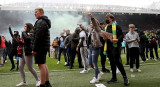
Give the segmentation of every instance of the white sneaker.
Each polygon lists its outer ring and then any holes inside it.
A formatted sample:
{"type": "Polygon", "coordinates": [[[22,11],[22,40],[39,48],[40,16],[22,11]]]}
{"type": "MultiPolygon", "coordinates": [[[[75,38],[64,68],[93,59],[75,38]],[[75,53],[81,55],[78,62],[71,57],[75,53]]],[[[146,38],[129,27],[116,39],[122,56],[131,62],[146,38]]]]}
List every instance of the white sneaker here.
{"type": "Polygon", "coordinates": [[[108,60],[108,57],[105,58],[108,60]]]}
{"type": "Polygon", "coordinates": [[[150,60],[148,58],[145,60],[150,60]]]}
{"type": "Polygon", "coordinates": [[[67,63],[66,61],[64,65],[67,65],[67,63]]]}
{"type": "Polygon", "coordinates": [[[141,61],[141,63],[145,63],[145,61],[141,61]]]}
{"type": "Polygon", "coordinates": [[[116,74],[120,74],[120,72],[118,68],[117,67],[116,74]]]}
{"type": "Polygon", "coordinates": [[[58,61],[57,64],[60,64],[60,61],[58,61]]]}
{"type": "Polygon", "coordinates": [[[137,72],[141,72],[141,70],[139,69],[137,69],[137,72]]]}
{"type": "Polygon", "coordinates": [[[90,70],[90,68],[88,68],[88,73],[90,70]]]}
{"type": "Polygon", "coordinates": [[[40,81],[36,81],[36,87],[39,87],[40,85],[40,81]]]}
{"type": "Polygon", "coordinates": [[[22,82],[16,85],[18,87],[23,86],[27,86],[27,83],[22,82]]]}
{"type": "Polygon", "coordinates": [[[104,73],[103,72],[99,72],[101,73],[98,73],[98,80],[100,80],[100,79],[104,73]]]}
{"type": "Polygon", "coordinates": [[[131,67],[130,72],[133,72],[133,69],[131,67]]]}
{"type": "Polygon", "coordinates": [[[94,77],[93,78],[90,82],[91,83],[95,83],[100,81],[94,77]]]}
{"type": "Polygon", "coordinates": [[[87,73],[88,73],[88,70],[82,70],[80,73],[82,74],[87,73]]]}

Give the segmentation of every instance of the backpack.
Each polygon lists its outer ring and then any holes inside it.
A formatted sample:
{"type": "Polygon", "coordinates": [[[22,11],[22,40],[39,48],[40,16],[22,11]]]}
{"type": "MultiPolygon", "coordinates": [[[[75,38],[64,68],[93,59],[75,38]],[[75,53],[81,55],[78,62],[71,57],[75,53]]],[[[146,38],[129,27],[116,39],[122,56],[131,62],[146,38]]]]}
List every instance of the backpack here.
{"type": "Polygon", "coordinates": [[[151,42],[152,44],[156,44],[156,40],[154,39],[152,39],[151,42]]]}
{"type": "Polygon", "coordinates": [[[59,45],[58,41],[56,40],[54,40],[52,46],[55,47],[55,46],[58,47],[59,45]]]}
{"type": "Polygon", "coordinates": [[[91,43],[94,49],[100,48],[102,45],[101,41],[100,41],[98,33],[94,30],[95,31],[92,31],[91,39],[92,37],[91,42],[91,43]]]}

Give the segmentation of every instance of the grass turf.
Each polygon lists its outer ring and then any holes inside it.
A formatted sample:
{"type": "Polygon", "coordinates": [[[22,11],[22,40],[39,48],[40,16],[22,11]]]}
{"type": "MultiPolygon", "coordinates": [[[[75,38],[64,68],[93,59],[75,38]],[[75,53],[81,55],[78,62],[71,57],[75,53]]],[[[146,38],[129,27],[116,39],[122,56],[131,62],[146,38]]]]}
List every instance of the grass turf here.
{"type": "MultiPolygon", "coordinates": [[[[81,74],[79,73],[81,69],[78,68],[78,63],[76,58],[75,62],[74,67],[75,70],[68,70],[68,67],[64,66],[64,59],[62,55],[61,62],[59,65],[56,64],[58,60],[56,59],[52,59],[47,57],[47,64],[50,71],[50,80],[53,87],[95,87],[94,84],[90,84],[89,81],[93,78],[94,74],[94,70],[92,68],[89,74],[81,74]]],[[[160,72],[159,66],[160,62],[159,61],[149,60],[145,63],[141,63],[140,69],[143,71],[140,73],[135,72],[131,73],[129,71],[129,66],[125,66],[125,69],[128,77],[130,81],[130,87],[160,87],[160,76],[159,72],[160,72]],[[131,77],[131,76],[135,76],[136,77],[131,77]]],[[[1,86],[0,87],[13,87],[21,81],[20,73],[17,71],[9,71],[11,66],[9,59],[8,61],[4,67],[0,67],[0,82],[1,86]]],[[[105,73],[102,77],[100,83],[102,83],[108,87],[124,87],[123,83],[123,79],[121,75],[122,74],[118,74],[118,81],[120,82],[113,84],[107,84],[106,81],[111,79],[112,74],[110,73],[105,73]]],[[[25,68],[26,74],[26,78],[29,85],[27,86],[30,87],[35,87],[35,80],[31,74],[28,70],[26,66],[25,68]]],[[[121,53],[123,54],[121,55],[123,64],[127,63],[126,62],[125,54],[121,53]]],[[[107,59],[106,65],[108,69],[110,69],[109,64],[107,59]]],[[[34,68],[38,71],[39,71],[38,67],[34,64],[34,68]]],[[[100,61],[100,57],[99,59],[98,63],[99,67],[101,67],[100,61]]],[[[98,69],[100,70],[102,69],[98,69]]],[[[38,74],[39,76],[39,73],[38,74]]]]}

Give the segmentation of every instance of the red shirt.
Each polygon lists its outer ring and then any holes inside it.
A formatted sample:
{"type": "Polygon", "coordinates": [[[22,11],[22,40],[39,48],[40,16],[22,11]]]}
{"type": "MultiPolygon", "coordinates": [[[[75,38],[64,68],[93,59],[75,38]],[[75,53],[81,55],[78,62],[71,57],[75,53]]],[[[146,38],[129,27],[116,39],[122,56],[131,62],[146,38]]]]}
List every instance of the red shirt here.
{"type": "Polygon", "coordinates": [[[1,37],[1,43],[0,48],[6,48],[5,44],[5,40],[1,37]]]}

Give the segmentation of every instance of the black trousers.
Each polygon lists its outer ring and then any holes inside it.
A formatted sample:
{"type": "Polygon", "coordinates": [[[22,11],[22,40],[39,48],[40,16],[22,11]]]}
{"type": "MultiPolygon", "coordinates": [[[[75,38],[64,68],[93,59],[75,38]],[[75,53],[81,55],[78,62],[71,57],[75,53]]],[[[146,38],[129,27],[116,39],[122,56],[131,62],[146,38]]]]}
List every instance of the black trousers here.
{"type": "Polygon", "coordinates": [[[66,51],[66,49],[59,47],[59,55],[58,60],[60,61],[62,51],[63,52],[65,60],[65,62],[67,62],[66,51]]]}
{"type": "Polygon", "coordinates": [[[155,52],[155,54],[157,59],[159,59],[158,53],[157,48],[158,50],[157,44],[151,44],[150,51],[150,55],[151,59],[154,59],[153,48],[155,52]]]}
{"type": "MultiPolygon", "coordinates": [[[[17,48],[15,47],[11,47],[10,53],[9,54],[9,58],[11,62],[12,66],[13,69],[15,66],[13,58],[14,56],[17,57],[17,48]]],[[[18,62],[17,64],[17,69],[18,67],[18,62]]]]}
{"type": "Polygon", "coordinates": [[[82,61],[80,53],[80,49],[78,53],[76,50],[76,48],[71,48],[71,55],[70,66],[73,67],[73,64],[75,59],[76,53],[78,57],[79,67],[82,66],[82,62],[81,64],[82,61]]]}
{"type": "Polygon", "coordinates": [[[130,58],[130,54],[129,49],[127,44],[126,46],[126,52],[127,64],[129,64],[130,58]]]}
{"type": "Polygon", "coordinates": [[[102,70],[105,69],[106,56],[106,55],[103,54],[104,49],[103,45],[100,49],[101,62],[102,70]]]}
{"type": "Polygon", "coordinates": [[[133,64],[135,60],[136,63],[136,69],[139,69],[139,47],[131,47],[133,48],[129,48],[130,52],[130,68],[133,68],[133,64]]]}
{"type": "Polygon", "coordinates": [[[109,46],[108,47],[107,51],[110,62],[112,73],[112,77],[113,79],[117,79],[116,72],[116,68],[117,66],[120,71],[123,77],[126,76],[126,72],[125,72],[122,62],[120,54],[121,56],[121,47],[117,47],[109,46]]]}
{"type": "Polygon", "coordinates": [[[148,44],[150,43],[146,44],[146,58],[149,59],[148,54],[148,53],[150,49],[150,44],[148,44]]]}
{"type": "Polygon", "coordinates": [[[142,61],[146,61],[145,52],[145,46],[140,46],[140,54],[142,61]]]}

